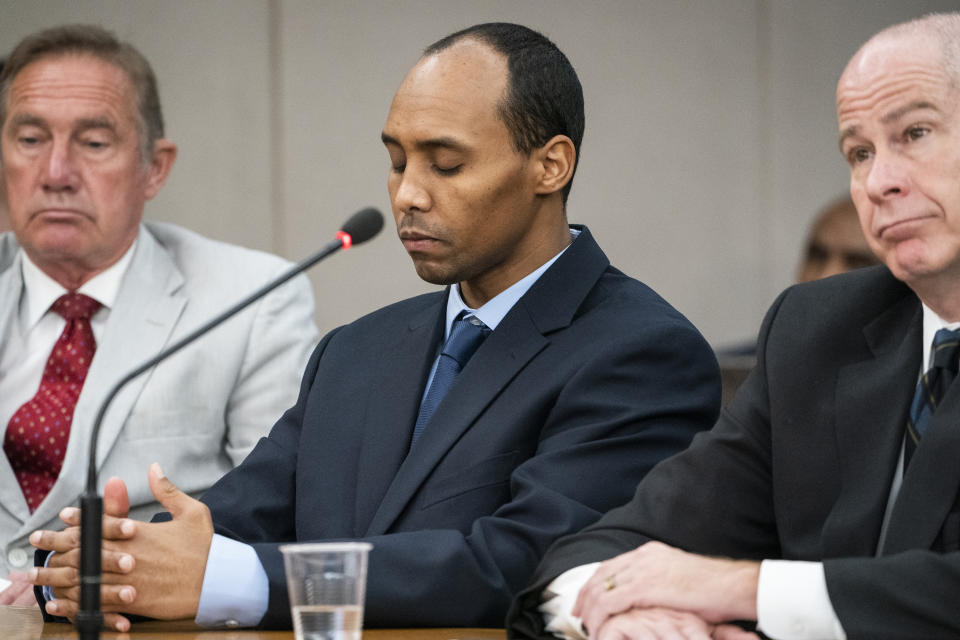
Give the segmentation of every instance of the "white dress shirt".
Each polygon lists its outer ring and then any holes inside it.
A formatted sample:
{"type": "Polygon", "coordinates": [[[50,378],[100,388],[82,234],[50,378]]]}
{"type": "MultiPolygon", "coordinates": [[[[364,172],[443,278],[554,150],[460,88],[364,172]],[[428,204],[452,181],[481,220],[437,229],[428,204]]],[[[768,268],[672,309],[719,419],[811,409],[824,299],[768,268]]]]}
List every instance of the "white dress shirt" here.
{"type": "MultiPolygon", "coordinates": [[[[45,366],[53,347],[66,325],[66,319],[49,309],[57,299],[68,291],[45,273],[31,261],[21,248],[16,256],[23,279],[23,292],[18,304],[18,310],[0,344],[0,425],[5,429],[16,410],[37,393],[45,366]]],[[[102,307],[91,317],[91,326],[95,339],[99,342],[125,273],[131,261],[136,245],[136,240],[129,250],[114,264],[82,285],[78,291],[98,301],[102,307]]]]}
{"type": "MultiPolygon", "coordinates": [[[[814,562],[779,560],[764,560],[761,564],[757,595],[758,629],[775,640],[846,640],[846,635],[830,601],[822,562],[814,562]]],[[[546,628],[558,637],[579,640],[586,639],[579,619],[571,614],[578,592],[595,571],[599,562],[573,568],[556,578],[543,592],[544,601],[539,608],[544,617],[546,628]]],[[[931,364],[931,347],[935,333],[941,328],[960,329],[960,323],[947,323],[924,304],[923,309],[922,367],[918,374],[918,379],[931,364]]],[[[890,516],[901,487],[903,471],[903,446],[901,450],[882,524],[877,553],[883,548],[890,516]]]]}

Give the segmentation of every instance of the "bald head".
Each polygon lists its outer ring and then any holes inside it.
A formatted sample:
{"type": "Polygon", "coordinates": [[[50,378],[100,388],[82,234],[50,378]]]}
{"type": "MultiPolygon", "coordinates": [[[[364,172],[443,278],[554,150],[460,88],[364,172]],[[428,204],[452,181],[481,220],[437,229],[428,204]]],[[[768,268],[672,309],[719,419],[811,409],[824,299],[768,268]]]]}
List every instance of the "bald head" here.
{"type": "Polygon", "coordinates": [[[894,25],[882,30],[865,43],[851,60],[844,74],[856,68],[863,58],[879,48],[883,49],[907,42],[919,43],[935,47],[942,58],[943,69],[950,77],[955,88],[960,88],[960,12],[930,14],[910,21],[894,25]]]}
{"type": "Polygon", "coordinates": [[[837,86],[837,111],[840,148],[850,168],[850,192],[870,247],[896,277],[908,284],[931,309],[948,322],[960,319],[960,131],[960,13],[932,15],[885,29],[867,42],[849,62],[837,86]]]}

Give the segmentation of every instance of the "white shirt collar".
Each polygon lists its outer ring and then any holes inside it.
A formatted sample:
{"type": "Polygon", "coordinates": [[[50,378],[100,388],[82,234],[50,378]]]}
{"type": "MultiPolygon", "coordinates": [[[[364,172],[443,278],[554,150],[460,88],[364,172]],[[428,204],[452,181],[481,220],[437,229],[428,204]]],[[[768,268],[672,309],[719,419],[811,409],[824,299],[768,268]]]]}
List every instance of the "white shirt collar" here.
{"type": "MultiPolygon", "coordinates": [[[[21,248],[20,252],[24,291],[20,309],[22,326],[28,330],[36,325],[57,299],[68,291],[40,269],[21,248]]],[[[110,309],[114,305],[123,277],[127,271],[138,242],[139,235],[130,247],[117,262],[82,285],[78,291],[96,300],[105,308],[110,309]]]]}
{"type": "MultiPolygon", "coordinates": [[[[532,272],[506,289],[479,308],[475,310],[468,307],[463,300],[459,292],[459,283],[450,287],[447,303],[444,342],[448,338],[453,323],[462,310],[474,315],[487,326],[490,330],[494,330],[516,303],[533,285],[548,268],[571,246],[569,244],[548,261],[532,272]]],[[[571,237],[574,242],[580,233],[579,229],[570,228],[571,237]]]]}
{"type": "Polygon", "coordinates": [[[960,329],[960,322],[948,323],[940,317],[931,309],[926,304],[922,303],[923,317],[923,364],[921,374],[929,368],[932,363],[930,358],[931,354],[933,338],[937,331],[944,328],[952,330],[960,329]]]}

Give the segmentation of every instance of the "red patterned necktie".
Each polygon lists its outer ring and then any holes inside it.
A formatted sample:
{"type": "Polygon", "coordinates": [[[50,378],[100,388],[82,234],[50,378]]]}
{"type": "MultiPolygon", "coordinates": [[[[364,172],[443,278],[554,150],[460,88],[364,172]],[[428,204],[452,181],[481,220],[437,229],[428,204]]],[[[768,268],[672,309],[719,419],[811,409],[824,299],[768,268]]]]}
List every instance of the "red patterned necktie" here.
{"type": "Polygon", "coordinates": [[[47,495],[59,475],[67,445],[74,410],[95,351],[96,345],[89,320],[101,305],[97,301],[83,294],[69,293],[57,299],[50,308],[67,320],[66,325],[47,360],[37,393],[14,413],[7,427],[3,448],[9,460],[32,513],[47,495]]]}

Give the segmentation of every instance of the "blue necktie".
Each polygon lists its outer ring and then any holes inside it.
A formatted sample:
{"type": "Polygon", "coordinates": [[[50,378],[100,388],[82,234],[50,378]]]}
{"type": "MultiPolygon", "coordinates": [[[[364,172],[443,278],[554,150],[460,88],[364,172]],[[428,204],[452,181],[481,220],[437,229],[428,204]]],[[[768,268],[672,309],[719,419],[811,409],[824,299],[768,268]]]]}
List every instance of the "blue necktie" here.
{"type": "Polygon", "coordinates": [[[491,330],[473,315],[465,316],[462,312],[454,323],[449,337],[440,356],[431,385],[420,407],[411,442],[411,447],[417,441],[431,417],[457,376],[491,330]]]}
{"type": "Polygon", "coordinates": [[[933,364],[918,382],[911,408],[907,428],[907,436],[905,444],[905,468],[911,457],[922,438],[931,425],[933,414],[958,372],[958,351],[960,351],[960,331],[941,329],[935,335],[933,343],[933,364]]]}

